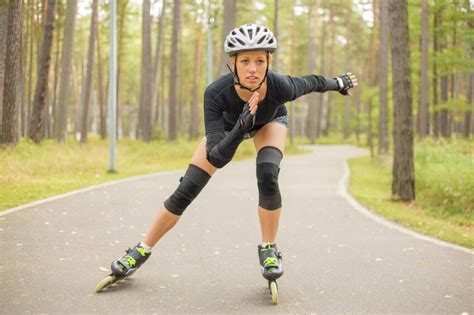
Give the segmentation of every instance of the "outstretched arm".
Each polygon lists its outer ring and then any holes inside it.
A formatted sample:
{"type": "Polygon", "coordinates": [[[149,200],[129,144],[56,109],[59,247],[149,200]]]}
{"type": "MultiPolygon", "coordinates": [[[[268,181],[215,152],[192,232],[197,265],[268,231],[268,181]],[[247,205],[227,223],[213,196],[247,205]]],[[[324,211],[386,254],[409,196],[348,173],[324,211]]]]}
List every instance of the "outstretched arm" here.
{"type": "Polygon", "coordinates": [[[304,95],[315,92],[337,91],[344,95],[351,95],[348,91],[351,88],[358,85],[356,77],[350,73],[349,73],[333,78],[329,78],[319,75],[310,75],[298,77],[288,76],[284,76],[276,74],[276,78],[275,82],[280,95],[280,100],[285,102],[288,101],[292,101],[304,95]]]}

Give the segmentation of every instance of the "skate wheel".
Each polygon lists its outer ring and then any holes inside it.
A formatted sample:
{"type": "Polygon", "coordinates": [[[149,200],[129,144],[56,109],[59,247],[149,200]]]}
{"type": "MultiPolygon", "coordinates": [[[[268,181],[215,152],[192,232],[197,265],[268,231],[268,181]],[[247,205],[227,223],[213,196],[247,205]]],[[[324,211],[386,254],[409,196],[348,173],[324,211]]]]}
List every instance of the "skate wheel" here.
{"type": "Polygon", "coordinates": [[[96,287],[96,291],[97,293],[104,289],[105,288],[113,283],[116,279],[117,278],[113,275],[110,275],[106,277],[99,282],[96,287]]]}
{"type": "Polygon", "coordinates": [[[276,281],[271,281],[270,284],[269,284],[272,297],[273,304],[278,304],[278,287],[276,281]]]}

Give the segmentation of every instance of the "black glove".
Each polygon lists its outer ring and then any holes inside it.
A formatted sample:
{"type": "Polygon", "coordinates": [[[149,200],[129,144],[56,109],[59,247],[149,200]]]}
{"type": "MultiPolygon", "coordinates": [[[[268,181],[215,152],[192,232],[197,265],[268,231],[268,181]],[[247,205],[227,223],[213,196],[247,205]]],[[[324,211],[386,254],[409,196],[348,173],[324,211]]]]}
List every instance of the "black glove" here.
{"type": "Polygon", "coordinates": [[[245,132],[251,129],[255,124],[255,122],[256,116],[251,114],[249,105],[247,102],[244,106],[243,110],[239,117],[239,119],[240,129],[244,131],[245,132]]]}
{"type": "Polygon", "coordinates": [[[353,85],[352,81],[347,73],[346,73],[334,78],[338,83],[339,89],[339,93],[341,93],[343,95],[348,95],[348,90],[352,88],[353,86],[353,85]]]}

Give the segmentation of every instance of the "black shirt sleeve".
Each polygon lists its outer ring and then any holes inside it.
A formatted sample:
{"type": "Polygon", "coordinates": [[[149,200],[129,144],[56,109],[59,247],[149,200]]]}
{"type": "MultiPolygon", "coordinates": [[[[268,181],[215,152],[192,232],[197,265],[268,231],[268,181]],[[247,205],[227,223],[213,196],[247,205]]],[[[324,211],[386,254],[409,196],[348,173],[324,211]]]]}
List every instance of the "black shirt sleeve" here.
{"type": "Polygon", "coordinates": [[[275,80],[277,91],[279,91],[280,100],[283,102],[292,101],[302,96],[310,93],[315,92],[338,91],[339,87],[336,80],[331,78],[327,78],[323,76],[319,75],[310,75],[298,77],[299,76],[290,76],[276,75],[276,80],[275,80]]]}
{"type": "Polygon", "coordinates": [[[204,92],[204,114],[205,130],[205,134],[207,135],[212,132],[224,132],[224,122],[223,113],[224,109],[222,105],[218,104],[219,103],[215,100],[216,92],[209,88],[204,92]]]}

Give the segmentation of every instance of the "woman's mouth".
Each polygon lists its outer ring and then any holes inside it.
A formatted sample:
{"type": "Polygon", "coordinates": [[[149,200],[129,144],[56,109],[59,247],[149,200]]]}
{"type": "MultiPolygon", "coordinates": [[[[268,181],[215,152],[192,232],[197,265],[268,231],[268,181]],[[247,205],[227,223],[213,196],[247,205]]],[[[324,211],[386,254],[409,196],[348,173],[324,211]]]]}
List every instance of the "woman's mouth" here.
{"type": "Polygon", "coordinates": [[[254,76],[249,76],[245,78],[249,81],[257,81],[258,79],[258,77],[254,76]]]}

